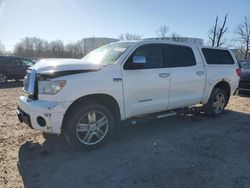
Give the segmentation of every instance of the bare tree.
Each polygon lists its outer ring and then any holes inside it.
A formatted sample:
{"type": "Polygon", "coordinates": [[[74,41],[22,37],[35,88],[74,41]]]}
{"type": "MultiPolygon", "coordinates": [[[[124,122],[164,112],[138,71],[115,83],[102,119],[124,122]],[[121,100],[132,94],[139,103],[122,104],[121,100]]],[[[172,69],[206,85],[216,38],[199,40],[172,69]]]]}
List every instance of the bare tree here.
{"type": "MultiPolygon", "coordinates": [[[[49,42],[46,40],[40,38],[34,37],[25,37],[15,45],[14,50],[14,54],[20,56],[32,58],[82,58],[84,54],[84,49],[83,42],[84,44],[84,39],[78,41],[65,44],[60,40],[56,40],[49,42]]],[[[90,44],[90,50],[92,50],[100,46],[100,45],[107,44],[103,38],[103,42],[102,40],[100,44],[95,44],[96,40],[97,39],[93,38],[88,45],[89,46],[90,44]]]]}
{"type": "Polygon", "coordinates": [[[37,57],[42,57],[42,56],[44,53],[44,43],[47,42],[42,39],[35,37],[33,37],[32,40],[34,52],[34,56],[37,57]]]}
{"type": "Polygon", "coordinates": [[[125,41],[133,40],[137,40],[141,39],[141,36],[139,34],[125,33],[126,34],[121,34],[119,37],[120,40],[125,41]]]}
{"type": "Polygon", "coordinates": [[[20,43],[17,43],[14,48],[14,54],[20,56],[27,56],[25,54],[25,50],[24,46],[20,43]]]}
{"type": "Polygon", "coordinates": [[[0,54],[4,54],[5,52],[5,48],[1,41],[0,42],[0,54]]]}
{"type": "Polygon", "coordinates": [[[209,32],[209,39],[211,42],[211,46],[215,46],[217,33],[218,18],[218,16],[216,16],[215,26],[214,24],[213,28],[211,28],[211,30],[209,32]]]}
{"type": "Polygon", "coordinates": [[[21,39],[21,41],[16,44],[14,48],[14,53],[17,55],[27,57],[33,57],[33,45],[31,41],[31,38],[27,37],[23,38],[25,39],[21,39]]]}
{"type": "Polygon", "coordinates": [[[51,41],[50,43],[51,57],[63,57],[64,55],[64,43],[60,40],[54,40],[56,41],[51,41]]]}
{"type": "Polygon", "coordinates": [[[161,26],[155,31],[157,36],[161,39],[164,40],[167,36],[167,32],[168,34],[169,28],[166,26],[161,26]]]}
{"type": "Polygon", "coordinates": [[[245,16],[243,22],[238,25],[235,31],[235,33],[239,35],[241,43],[242,42],[244,46],[245,55],[244,56],[245,61],[247,59],[249,55],[250,41],[250,23],[249,18],[245,16]]]}
{"type": "Polygon", "coordinates": [[[222,45],[221,40],[223,36],[226,32],[228,29],[228,27],[226,27],[226,24],[228,13],[227,13],[224,18],[224,20],[222,26],[220,27],[219,28],[217,42],[217,46],[218,46],[222,45]]]}
{"type": "Polygon", "coordinates": [[[225,38],[223,38],[225,33],[227,32],[228,28],[226,25],[228,14],[226,14],[224,18],[223,22],[221,26],[218,23],[219,19],[217,15],[216,17],[215,24],[209,31],[209,42],[211,46],[216,46],[218,47],[226,44],[226,42],[227,42],[225,38]]]}
{"type": "Polygon", "coordinates": [[[83,57],[83,50],[82,41],[78,41],[75,43],[70,43],[66,45],[65,46],[64,51],[65,49],[65,57],[79,58],[83,57]]]}

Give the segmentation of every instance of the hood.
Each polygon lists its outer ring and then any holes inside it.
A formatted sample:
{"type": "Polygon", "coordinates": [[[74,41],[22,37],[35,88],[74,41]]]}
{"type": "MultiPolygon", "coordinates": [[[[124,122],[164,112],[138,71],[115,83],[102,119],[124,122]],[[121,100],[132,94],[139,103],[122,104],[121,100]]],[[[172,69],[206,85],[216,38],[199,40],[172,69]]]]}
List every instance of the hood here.
{"type": "Polygon", "coordinates": [[[72,71],[77,71],[86,70],[93,71],[102,69],[105,65],[100,64],[96,64],[84,62],[80,59],[62,59],[64,58],[59,59],[55,59],[51,58],[52,59],[43,59],[38,61],[33,67],[39,73],[55,72],[72,71]]]}

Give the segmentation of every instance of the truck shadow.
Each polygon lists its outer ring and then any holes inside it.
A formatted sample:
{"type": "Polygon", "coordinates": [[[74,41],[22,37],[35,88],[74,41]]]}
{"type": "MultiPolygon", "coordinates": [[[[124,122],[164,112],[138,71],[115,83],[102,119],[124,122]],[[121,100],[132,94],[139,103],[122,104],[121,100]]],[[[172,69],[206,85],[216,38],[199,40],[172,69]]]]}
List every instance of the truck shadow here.
{"type": "Polygon", "coordinates": [[[247,159],[250,164],[250,152],[249,147],[250,139],[249,135],[250,131],[250,115],[233,111],[226,111],[225,114],[218,118],[211,118],[198,114],[191,113],[149,122],[142,124],[123,127],[106,145],[96,150],[85,152],[76,150],[72,148],[56,136],[52,135],[46,135],[46,141],[42,144],[27,142],[20,147],[19,154],[18,168],[25,188],[41,187],[106,187],[110,188],[115,187],[161,187],[167,185],[170,187],[195,187],[198,185],[202,187],[214,187],[214,185],[220,186],[231,187],[237,184],[246,183],[250,184],[250,165],[245,164],[247,159]],[[230,153],[234,154],[230,157],[230,153]]]}
{"type": "Polygon", "coordinates": [[[0,85],[0,89],[6,89],[10,88],[23,87],[23,82],[21,81],[8,81],[7,83],[1,84],[0,85]]]}

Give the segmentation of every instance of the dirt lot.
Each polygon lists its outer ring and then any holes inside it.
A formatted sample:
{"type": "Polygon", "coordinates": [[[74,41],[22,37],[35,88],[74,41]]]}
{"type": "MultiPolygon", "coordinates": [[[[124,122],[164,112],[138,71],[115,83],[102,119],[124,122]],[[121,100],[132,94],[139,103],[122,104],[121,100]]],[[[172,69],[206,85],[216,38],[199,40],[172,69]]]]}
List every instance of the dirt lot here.
{"type": "Polygon", "coordinates": [[[123,127],[119,133],[102,148],[89,152],[75,151],[57,136],[45,135],[45,140],[41,132],[32,130],[20,124],[15,116],[16,101],[21,92],[21,84],[15,83],[0,89],[0,127],[0,187],[84,187],[106,187],[110,188],[125,187],[210,187],[250,187],[250,97],[232,97],[225,113],[220,118],[211,118],[196,114],[181,115],[139,125],[123,127]]]}

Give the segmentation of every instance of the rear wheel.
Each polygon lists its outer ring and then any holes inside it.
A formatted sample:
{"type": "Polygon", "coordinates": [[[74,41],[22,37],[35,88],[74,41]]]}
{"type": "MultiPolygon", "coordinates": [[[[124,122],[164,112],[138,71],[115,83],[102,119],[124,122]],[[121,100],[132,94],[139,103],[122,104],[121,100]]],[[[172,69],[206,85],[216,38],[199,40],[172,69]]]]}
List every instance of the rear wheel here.
{"type": "Polygon", "coordinates": [[[1,72],[0,73],[0,84],[6,83],[7,81],[7,75],[5,73],[1,72]]]}
{"type": "Polygon", "coordinates": [[[70,145],[80,148],[88,150],[94,149],[100,146],[107,141],[112,134],[114,130],[114,118],[111,113],[109,109],[102,105],[98,104],[86,104],[84,105],[79,105],[75,106],[73,110],[68,114],[66,121],[64,133],[66,139],[70,145]]]}
{"type": "Polygon", "coordinates": [[[205,110],[205,113],[210,116],[217,116],[222,113],[223,113],[226,106],[228,102],[229,98],[229,97],[226,93],[222,88],[214,88],[209,99],[208,103],[204,106],[205,110]]]}

